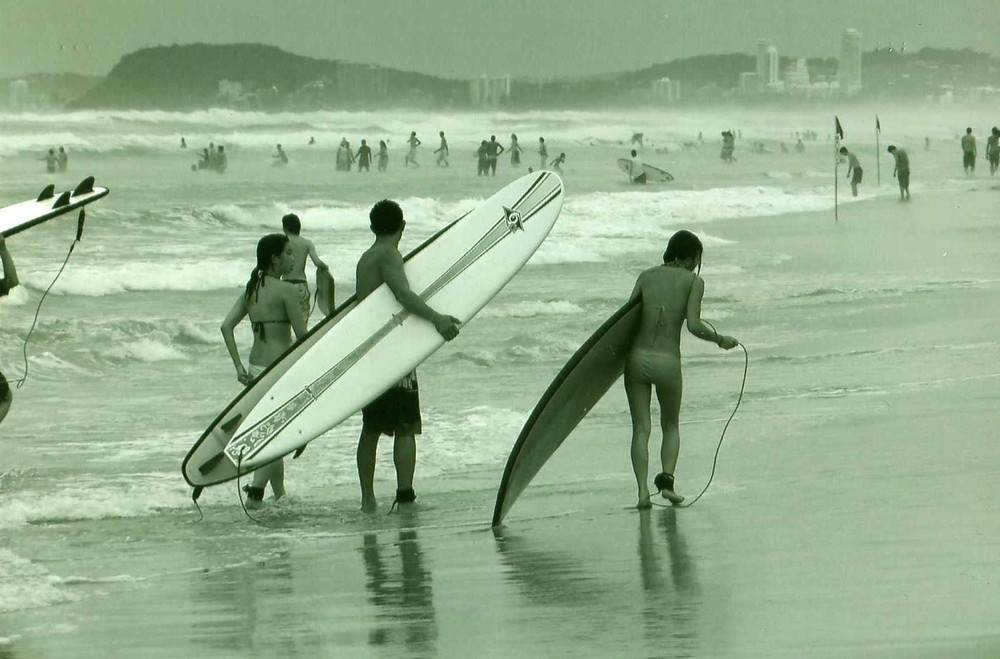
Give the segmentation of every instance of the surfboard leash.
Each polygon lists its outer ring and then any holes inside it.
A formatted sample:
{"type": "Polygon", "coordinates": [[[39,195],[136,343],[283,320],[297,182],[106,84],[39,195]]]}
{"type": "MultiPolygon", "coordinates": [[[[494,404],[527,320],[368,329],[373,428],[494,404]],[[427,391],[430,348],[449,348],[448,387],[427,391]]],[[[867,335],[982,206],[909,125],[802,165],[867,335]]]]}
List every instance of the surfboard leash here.
{"type": "MultiPolygon", "coordinates": [[[[744,393],[748,373],[749,357],[746,347],[742,343],[738,343],[739,347],[743,350],[745,357],[745,363],[740,390],[737,401],[732,412],[726,422],[719,439],[715,453],[711,472],[707,483],[698,495],[688,502],[684,502],[674,505],[661,504],[651,501],[653,505],[666,508],[686,508],[690,507],[702,497],[708,490],[714,478],[716,471],[719,456],[725,435],[740,406],[744,393]]],[[[710,322],[704,321],[718,336],[718,332],[710,322]]]]}
{"type": "Polygon", "coordinates": [[[85,209],[81,208],[79,212],[76,236],[62,264],[54,278],[41,297],[37,306],[31,326],[24,340],[22,350],[24,365],[24,374],[20,379],[16,381],[16,388],[20,389],[26,381],[28,376],[29,366],[27,354],[27,345],[39,319],[40,310],[48,294],[60,277],[64,270],[76,246],[81,241],[85,218],[85,209]]]}
{"type": "Polygon", "coordinates": [[[248,511],[243,496],[243,491],[240,486],[240,479],[243,450],[241,450],[237,460],[237,474],[236,483],[239,500],[243,511],[247,518],[259,525],[265,526],[261,521],[251,515],[248,511]]]}

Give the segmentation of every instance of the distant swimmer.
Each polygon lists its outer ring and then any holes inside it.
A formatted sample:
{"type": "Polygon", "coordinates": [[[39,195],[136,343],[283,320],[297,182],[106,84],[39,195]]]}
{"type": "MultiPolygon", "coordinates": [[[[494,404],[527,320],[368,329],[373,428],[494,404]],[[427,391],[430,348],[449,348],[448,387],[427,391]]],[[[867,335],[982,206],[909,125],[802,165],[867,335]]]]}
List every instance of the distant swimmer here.
{"type": "Polygon", "coordinates": [[[910,198],[909,188],[910,170],[908,155],[904,149],[898,148],[894,145],[890,145],[886,150],[894,156],[895,164],[893,176],[897,178],[900,191],[900,198],[901,200],[910,198]]]}
{"type": "Polygon", "coordinates": [[[848,157],[849,167],[848,165],[847,178],[851,180],[852,196],[858,197],[857,188],[858,184],[862,182],[863,172],[860,162],[856,155],[845,147],[841,147],[839,151],[843,155],[848,157]]]}
{"type": "Polygon", "coordinates": [[[57,156],[58,172],[66,172],[68,168],[68,155],[65,150],[61,145],[57,156]]]}
{"type": "Polygon", "coordinates": [[[437,155],[436,163],[439,167],[442,166],[446,167],[450,166],[448,159],[449,151],[447,140],[446,140],[444,131],[439,131],[440,145],[438,149],[433,152],[437,155]]]}
{"type": "Polygon", "coordinates": [[[545,143],[544,137],[539,137],[539,145],[538,152],[540,159],[540,169],[545,169],[546,166],[548,153],[546,144],[545,143]]]}
{"type": "Polygon", "coordinates": [[[641,149],[644,145],[644,132],[633,132],[631,139],[631,145],[640,147],[641,149]]]}
{"type": "Polygon", "coordinates": [[[674,474],[680,447],[679,422],[682,394],[682,374],[680,344],[681,332],[686,320],[688,332],[701,339],[713,343],[726,350],[736,347],[739,343],[735,338],[719,334],[700,318],[705,288],[704,280],[699,275],[703,251],[702,243],[696,235],[683,229],[671,236],[663,257],[663,265],[646,270],[639,275],[630,298],[641,297],[642,310],[640,324],[625,365],[624,383],[632,424],[631,459],[638,490],[637,509],[651,508],[648,478],[648,443],[651,432],[650,406],[652,390],[654,386],[660,409],[660,424],[663,434],[660,456],[661,470],[653,482],[662,496],[675,504],[682,502],[684,497],[676,493],[674,487],[674,474]]]}
{"type": "Polygon", "coordinates": [[[488,161],[489,169],[494,177],[496,174],[496,169],[499,155],[505,152],[505,148],[497,141],[495,135],[491,135],[487,150],[488,156],[488,161]]]}
{"type": "Polygon", "coordinates": [[[386,141],[380,139],[378,159],[378,172],[386,172],[386,171],[389,158],[386,141]]]}
{"type": "Polygon", "coordinates": [[[631,157],[629,165],[629,174],[631,182],[637,184],[645,184],[647,181],[647,176],[643,168],[643,164],[640,158],[638,157],[636,149],[632,149],[630,152],[631,157]]]}
{"type": "Polygon", "coordinates": [[[358,163],[358,170],[359,174],[363,170],[369,173],[373,154],[371,148],[367,144],[366,139],[362,139],[361,144],[354,158],[358,163]]]}
{"type": "Polygon", "coordinates": [[[720,154],[720,158],[724,161],[731,164],[737,161],[736,160],[733,155],[735,146],[735,137],[731,130],[722,131],[723,144],[720,154]]]}
{"type": "Polygon", "coordinates": [[[1000,128],[995,126],[991,129],[991,133],[987,140],[986,152],[990,168],[990,174],[994,175],[1000,165],[1000,128]]]}
{"type": "Polygon", "coordinates": [[[197,164],[197,169],[211,169],[213,160],[213,158],[208,148],[204,148],[202,153],[201,158],[197,164]]]}
{"type": "MultiPolygon", "coordinates": [[[[0,232],[0,264],[2,268],[3,278],[0,278],[0,297],[7,296],[19,283],[15,265],[5,241],[4,236],[0,232]]],[[[12,403],[13,397],[9,382],[0,370],[0,424],[8,414],[12,403]]]]}
{"type": "Polygon", "coordinates": [[[277,154],[272,157],[278,160],[278,164],[287,164],[289,161],[287,155],[283,149],[281,144],[276,144],[277,154]]]}
{"type": "Polygon", "coordinates": [[[307,256],[317,268],[329,271],[329,266],[319,258],[313,242],[301,236],[301,220],[295,213],[289,213],[282,217],[282,227],[285,235],[288,239],[293,252],[293,263],[289,271],[281,276],[283,280],[294,285],[298,292],[298,300],[307,324],[311,311],[311,296],[305,273],[305,265],[307,256]]]}
{"type": "Polygon", "coordinates": [[[209,157],[209,169],[216,169],[217,155],[217,151],[214,142],[210,142],[208,149],[209,157]]]}
{"type": "Polygon", "coordinates": [[[963,154],[963,165],[966,175],[970,175],[974,174],[977,151],[975,138],[972,134],[973,131],[971,127],[967,127],[966,132],[961,139],[961,146],[963,154]]]}
{"type": "Polygon", "coordinates": [[[310,137],[310,139],[308,143],[308,145],[315,145],[316,143],[315,137],[310,137]]]}
{"type": "Polygon", "coordinates": [[[801,138],[799,138],[795,146],[795,149],[797,153],[802,153],[804,152],[806,148],[801,138]]]}
{"type": "Polygon", "coordinates": [[[46,169],[47,173],[56,173],[57,169],[58,159],[53,148],[50,148],[46,156],[40,159],[46,162],[46,169]]]}
{"type": "Polygon", "coordinates": [[[558,157],[552,160],[549,166],[557,172],[561,174],[563,173],[562,165],[565,164],[566,159],[566,155],[563,151],[558,157]]]}
{"type": "Polygon", "coordinates": [[[187,148],[187,144],[185,138],[183,137],[181,137],[180,147],[181,149],[185,149],[187,148]]]}
{"type": "Polygon", "coordinates": [[[484,176],[488,174],[489,162],[488,149],[489,151],[488,143],[486,140],[482,140],[480,145],[476,152],[477,160],[477,176],[484,176]]]}
{"type": "Polygon", "coordinates": [[[416,159],[416,149],[422,143],[417,136],[415,131],[412,131],[407,141],[410,149],[404,159],[404,166],[408,166],[411,162],[415,166],[420,166],[416,159]]]}
{"type": "MultiPolygon", "coordinates": [[[[374,486],[377,445],[382,434],[394,436],[394,459],[397,487],[395,501],[403,506],[416,500],[412,482],[416,459],[415,436],[422,432],[418,384],[415,370],[411,372],[363,409],[363,423],[357,450],[357,465],[362,497],[362,511],[373,512],[377,509],[374,486]]],[[[459,335],[459,319],[439,312],[427,305],[419,295],[410,288],[404,268],[404,262],[398,247],[405,225],[402,209],[394,201],[382,200],[375,204],[368,215],[375,242],[361,256],[356,269],[356,296],[359,303],[384,283],[406,311],[431,323],[447,342],[459,335]]]]}
{"type": "Polygon", "coordinates": [[[516,134],[511,134],[511,143],[507,150],[510,152],[510,162],[512,166],[519,166],[521,161],[521,152],[524,150],[520,146],[516,134]]]}
{"type": "Polygon", "coordinates": [[[214,165],[217,172],[221,174],[227,170],[228,165],[228,161],[222,145],[219,145],[218,147],[214,165]]]}
{"type": "MultiPolygon", "coordinates": [[[[220,327],[225,343],[236,370],[239,382],[247,387],[293,344],[292,332],[297,340],[306,334],[306,322],[301,312],[299,292],[294,284],[282,281],[279,277],[291,271],[295,254],[288,237],[282,234],[269,234],[259,240],[256,251],[257,262],[244,289],[220,327]],[[251,323],[253,339],[248,366],[244,368],[235,338],[234,328],[247,316],[251,323]]],[[[254,471],[251,484],[245,487],[248,508],[262,507],[265,487],[270,483],[274,498],[279,500],[284,494],[284,462],[280,459],[254,471]]]]}
{"type": "Polygon", "coordinates": [[[931,143],[929,137],[925,137],[925,150],[929,151],[931,147],[931,143]]]}

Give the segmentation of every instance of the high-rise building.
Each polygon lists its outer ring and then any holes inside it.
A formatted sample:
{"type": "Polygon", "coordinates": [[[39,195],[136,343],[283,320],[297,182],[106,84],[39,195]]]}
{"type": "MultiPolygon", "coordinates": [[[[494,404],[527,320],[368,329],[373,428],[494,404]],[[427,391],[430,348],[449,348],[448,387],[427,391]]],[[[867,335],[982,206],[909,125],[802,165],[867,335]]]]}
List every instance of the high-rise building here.
{"type": "Polygon", "coordinates": [[[758,79],[758,84],[765,89],[769,86],[779,82],[779,62],[777,49],[769,39],[762,39],[757,40],[757,64],[756,71],[758,79]]]}
{"type": "Polygon", "coordinates": [[[652,96],[656,99],[664,101],[667,103],[674,103],[680,100],[680,80],[672,80],[668,77],[664,77],[653,81],[651,85],[652,96]]]}
{"type": "Polygon", "coordinates": [[[842,94],[855,94],[862,88],[862,35],[858,30],[851,28],[845,30],[842,36],[838,75],[839,88],[842,94]]]}

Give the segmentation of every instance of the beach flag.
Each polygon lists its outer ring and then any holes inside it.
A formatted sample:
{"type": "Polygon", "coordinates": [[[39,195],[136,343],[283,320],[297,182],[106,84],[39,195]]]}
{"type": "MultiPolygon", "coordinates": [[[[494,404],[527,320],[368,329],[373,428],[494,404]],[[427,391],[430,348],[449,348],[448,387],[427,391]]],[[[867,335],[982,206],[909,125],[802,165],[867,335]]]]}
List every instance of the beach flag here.
{"type": "Polygon", "coordinates": [[[876,117],[876,132],[879,133],[880,133],[880,124],[879,119],[877,114],[876,117]]]}
{"type": "Polygon", "coordinates": [[[835,116],[835,131],[839,139],[843,140],[844,136],[844,132],[838,117],[835,116]]]}

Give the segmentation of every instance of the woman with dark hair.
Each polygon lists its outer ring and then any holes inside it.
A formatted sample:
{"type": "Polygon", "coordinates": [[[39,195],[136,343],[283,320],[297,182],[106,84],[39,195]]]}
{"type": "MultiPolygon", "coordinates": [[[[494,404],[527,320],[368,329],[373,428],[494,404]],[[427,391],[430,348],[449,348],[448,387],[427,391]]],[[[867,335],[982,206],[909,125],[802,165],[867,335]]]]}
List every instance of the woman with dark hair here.
{"type": "Polygon", "coordinates": [[[507,150],[511,153],[511,157],[510,161],[512,166],[517,166],[521,163],[520,155],[523,150],[520,146],[516,134],[511,134],[511,143],[507,150]]]}
{"type": "Polygon", "coordinates": [[[651,431],[650,407],[652,390],[654,385],[661,410],[661,426],[663,437],[660,454],[661,470],[653,482],[662,496],[677,505],[684,498],[674,492],[674,471],[679,451],[679,416],[682,393],[682,378],[680,348],[681,329],[686,319],[688,331],[699,338],[715,343],[721,348],[728,350],[740,344],[735,338],[719,334],[701,319],[701,307],[705,285],[699,274],[703,250],[702,243],[695,234],[682,229],[672,236],[663,257],[663,265],[646,270],[637,279],[631,298],[641,297],[642,311],[640,324],[625,366],[624,381],[632,424],[631,458],[638,489],[638,509],[651,507],[648,483],[648,442],[651,431]]]}
{"type": "MultiPolygon", "coordinates": [[[[299,300],[299,294],[294,284],[281,280],[281,276],[290,272],[294,262],[294,253],[288,237],[282,234],[269,234],[259,240],[256,251],[257,262],[244,289],[220,327],[227,347],[236,369],[238,380],[248,386],[293,344],[292,331],[297,339],[306,334],[306,323],[299,300]],[[234,335],[235,328],[245,317],[249,317],[254,337],[247,368],[243,366],[234,335]]],[[[284,495],[283,474],[283,460],[278,460],[254,471],[252,484],[246,487],[249,508],[261,507],[265,487],[269,481],[276,500],[284,495]]]]}

